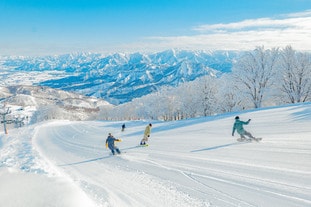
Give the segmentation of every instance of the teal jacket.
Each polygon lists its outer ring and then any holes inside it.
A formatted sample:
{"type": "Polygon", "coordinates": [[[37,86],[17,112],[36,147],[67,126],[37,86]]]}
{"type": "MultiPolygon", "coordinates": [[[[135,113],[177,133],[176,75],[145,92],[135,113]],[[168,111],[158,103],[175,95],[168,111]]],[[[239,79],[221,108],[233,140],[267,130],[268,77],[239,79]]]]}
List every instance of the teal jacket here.
{"type": "Polygon", "coordinates": [[[250,119],[247,121],[246,122],[242,121],[238,120],[240,119],[236,119],[234,125],[233,124],[232,136],[233,136],[236,129],[238,133],[243,135],[245,133],[245,129],[244,131],[243,125],[248,125],[250,121],[250,119]]]}

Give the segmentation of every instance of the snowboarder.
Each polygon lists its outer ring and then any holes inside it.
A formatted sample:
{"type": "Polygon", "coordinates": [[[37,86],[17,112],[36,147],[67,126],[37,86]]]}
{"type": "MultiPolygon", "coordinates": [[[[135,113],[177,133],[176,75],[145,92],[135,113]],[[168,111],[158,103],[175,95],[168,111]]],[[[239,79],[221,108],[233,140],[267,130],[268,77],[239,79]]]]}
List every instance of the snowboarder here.
{"type": "Polygon", "coordinates": [[[121,153],[118,147],[115,146],[115,141],[120,142],[121,140],[122,139],[117,139],[110,133],[109,133],[107,138],[106,141],[106,148],[109,148],[111,151],[113,155],[115,155],[115,151],[119,154],[121,153]]]}
{"type": "Polygon", "coordinates": [[[250,132],[246,131],[243,127],[243,125],[248,125],[251,120],[250,118],[249,120],[245,122],[246,121],[241,121],[238,115],[237,117],[236,115],[235,119],[235,123],[234,123],[232,132],[232,136],[234,136],[235,130],[239,133],[241,138],[239,139],[242,141],[246,139],[245,135],[252,139],[255,139],[257,142],[257,140],[250,132]]]}
{"type": "Polygon", "coordinates": [[[143,138],[140,143],[140,145],[147,145],[148,140],[150,136],[152,124],[150,122],[149,125],[147,125],[145,129],[143,138]]]}
{"type": "Polygon", "coordinates": [[[121,131],[124,131],[126,127],[125,128],[125,124],[123,124],[122,127],[121,131]]]}

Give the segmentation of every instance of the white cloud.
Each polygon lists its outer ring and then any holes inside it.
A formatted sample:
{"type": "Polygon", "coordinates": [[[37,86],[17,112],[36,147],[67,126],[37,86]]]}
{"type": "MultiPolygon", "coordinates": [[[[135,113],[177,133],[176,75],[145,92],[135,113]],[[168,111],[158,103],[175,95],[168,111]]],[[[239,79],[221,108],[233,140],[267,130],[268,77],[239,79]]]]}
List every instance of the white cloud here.
{"type": "Polygon", "coordinates": [[[258,19],[254,19],[246,20],[239,22],[224,24],[203,25],[194,28],[193,30],[201,32],[220,32],[242,30],[250,30],[266,28],[274,28],[272,29],[284,28],[293,26],[292,24],[288,24],[288,22],[283,20],[272,20],[268,18],[262,18],[258,19]]]}
{"type": "Polygon", "coordinates": [[[219,24],[203,25],[192,28],[199,34],[190,36],[150,37],[140,44],[140,48],[155,48],[162,49],[171,48],[198,49],[227,50],[253,50],[256,46],[275,47],[283,47],[290,45],[295,49],[309,51],[311,50],[311,9],[303,12],[290,14],[276,19],[267,18],[251,19],[238,22],[234,22],[226,24],[219,24]]]}
{"type": "Polygon", "coordinates": [[[60,54],[81,51],[108,53],[121,52],[135,52],[139,51],[146,52],[151,52],[174,48],[186,49],[219,50],[252,50],[257,46],[265,46],[265,48],[280,47],[284,47],[290,45],[297,50],[311,51],[311,10],[307,10],[302,12],[283,15],[276,18],[269,18],[247,19],[239,22],[235,22],[219,24],[205,24],[188,29],[194,35],[168,36],[156,36],[146,37],[138,42],[127,43],[116,45],[113,43],[102,42],[90,43],[91,42],[72,44],[68,43],[42,44],[13,43],[0,43],[0,54],[26,54],[32,48],[34,55],[56,54],[60,54]]]}

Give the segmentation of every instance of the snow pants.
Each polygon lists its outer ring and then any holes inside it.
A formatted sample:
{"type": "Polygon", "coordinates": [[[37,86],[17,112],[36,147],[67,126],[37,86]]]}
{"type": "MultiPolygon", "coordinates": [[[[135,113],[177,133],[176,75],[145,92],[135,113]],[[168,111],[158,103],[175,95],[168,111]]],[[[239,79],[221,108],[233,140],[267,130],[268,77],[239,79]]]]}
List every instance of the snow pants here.
{"type": "Polygon", "coordinates": [[[140,143],[142,144],[146,144],[144,143],[148,142],[149,135],[144,135],[144,136],[140,143]]]}
{"type": "Polygon", "coordinates": [[[119,149],[120,148],[115,147],[114,148],[110,148],[111,151],[114,156],[115,154],[115,150],[119,155],[121,153],[119,149]]]}
{"type": "Polygon", "coordinates": [[[244,130],[244,133],[242,134],[240,134],[240,136],[242,139],[246,139],[245,135],[249,137],[250,138],[254,138],[252,139],[256,138],[249,132],[244,130]]]}

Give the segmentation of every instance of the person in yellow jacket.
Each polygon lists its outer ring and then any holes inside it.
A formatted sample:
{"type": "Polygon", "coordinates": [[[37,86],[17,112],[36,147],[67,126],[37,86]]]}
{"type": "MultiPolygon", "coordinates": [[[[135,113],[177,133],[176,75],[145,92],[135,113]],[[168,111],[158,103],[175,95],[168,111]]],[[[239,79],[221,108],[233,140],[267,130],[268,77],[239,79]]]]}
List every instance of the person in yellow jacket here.
{"type": "Polygon", "coordinates": [[[144,133],[143,139],[141,140],[140,145],[147,145],[147,143],[149,139],[151,131],[152,124],[150,122],[146,127],[144,133]]]}
{"type": "Polygon", "coordinates": [[[119,154],[121,153],[118,147],[116,146],[115,145],[115,141],[116,141],[120,142],[121,140],[122,139],[117,139],[110,133],[109,133],[107,138],[106,141],[106,148],[109,148],[111,151],[113,155],[115,155],[115,151],[119,154]]]}

